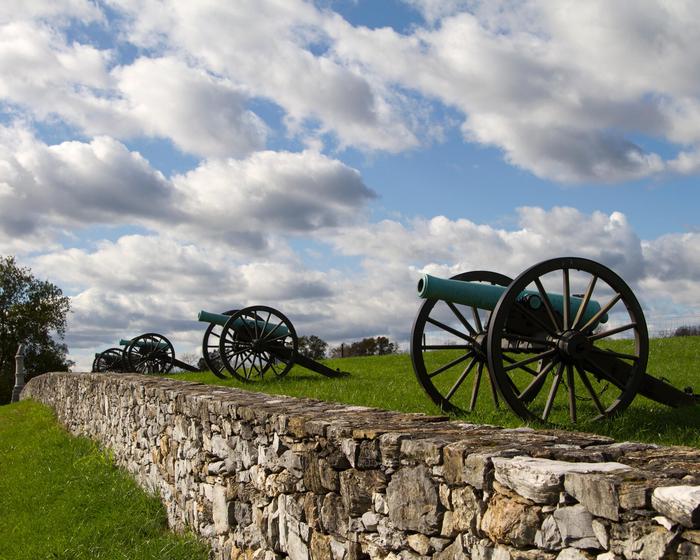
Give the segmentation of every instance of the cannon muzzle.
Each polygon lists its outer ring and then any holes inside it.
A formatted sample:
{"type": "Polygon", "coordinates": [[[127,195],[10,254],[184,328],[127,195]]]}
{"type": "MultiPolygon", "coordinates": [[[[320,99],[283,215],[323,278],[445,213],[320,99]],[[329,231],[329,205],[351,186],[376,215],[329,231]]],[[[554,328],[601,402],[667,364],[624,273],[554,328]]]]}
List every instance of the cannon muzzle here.
{"type": "MultiPolygon", "coordinates": [[[[417,285],[419,297],[426,299],[436,299],[448,302],[461,304],[487,310],[494,310],[501,296],[507,288],[501,286],[472,282],[440,278],[425,273],[417,285]]],[[[524,290],[517,299],[535,311],[543,305],[541,296],[538,291],[524,290]]],[[[596,315],[601,308],[598,302],[590,300],[583,314],[582,325],[596,315]]],[[[559,294],[546,294],[554,310],[561,314],[564,307],[564,297],[559,294]]],[[[571,296],[569,302],[570,316],[574,318],[584,298],[571,296]]],[[[607,314],[603,314],[599,321],[604,324],[608,318],[607,314]]]]}
{"type": "MultiPolygon", "coordinates": [[[[274,333],[276,337],[281,337],[289,334],[289,330],[282,324],[271,324],[261,320],[243,319],[239,317],[233,323],[234,328],[243,330],[244,326],[255,333],[256,329],[258,332],[262,331],[263,335],[274,333]]],[[[227,323],[231,316],[229,315],[209,312],[202,309],[198,314],[198,321],[208,323],[212,323],[223,327],[227,323]]]]}

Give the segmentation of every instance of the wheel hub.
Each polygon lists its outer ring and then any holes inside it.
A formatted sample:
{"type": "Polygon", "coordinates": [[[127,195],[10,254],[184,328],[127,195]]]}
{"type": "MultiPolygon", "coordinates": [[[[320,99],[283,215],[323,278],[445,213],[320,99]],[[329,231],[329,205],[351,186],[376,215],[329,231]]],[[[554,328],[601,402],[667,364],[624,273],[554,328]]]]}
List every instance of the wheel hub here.
{"type": "Polygon", "coordinates": [[[563,356],[572,359],[583,359],[590,351],[592,346],[586,335],[578,331],[567,331],[560,338],[557,345],[563,356]]]}

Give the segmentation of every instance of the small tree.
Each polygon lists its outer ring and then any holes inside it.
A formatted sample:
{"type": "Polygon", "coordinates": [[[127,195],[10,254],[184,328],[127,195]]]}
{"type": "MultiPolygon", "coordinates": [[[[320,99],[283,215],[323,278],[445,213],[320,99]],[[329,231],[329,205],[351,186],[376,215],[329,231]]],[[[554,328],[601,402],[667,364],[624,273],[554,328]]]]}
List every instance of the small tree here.
{"type": "Polygon", "coordinates": [[[328,347],[328,343],[313,334],[309,336],[303,336],[298,339],[298,350],[301,355],[316,360],[324,358],[328,347]]]}
{"type": "Polygon", "coordinates": [[[37,280],[31,273],[30,269],[18,266],[12,256],[0,257],[0,403],[9,402],[14,381],[14,357],[20,343],[25,343],[25,367],[28,379],[35,375],[49,371],[64,371],[74,364],[66,358],[67,346],[60,341],[64,339],[67,317],[70,307],[69,297],[63,296],[62,290],[49,282],[37,280]]]}
{"type": "Polygon", "coordinates": [[[700,325],[688,325],[682,326],[677,328],[674,332],[673,336],[677,337],[692,336],[696,336],[700,335],[700,325]]]}
{"type": "Polygon", "coordinates": [[[395,343],[390,341],[387,337],[381,336],[376,338],[377,346],[377,355],[383,355],[396,353],[398,349],[398,345],[395,343]]]}

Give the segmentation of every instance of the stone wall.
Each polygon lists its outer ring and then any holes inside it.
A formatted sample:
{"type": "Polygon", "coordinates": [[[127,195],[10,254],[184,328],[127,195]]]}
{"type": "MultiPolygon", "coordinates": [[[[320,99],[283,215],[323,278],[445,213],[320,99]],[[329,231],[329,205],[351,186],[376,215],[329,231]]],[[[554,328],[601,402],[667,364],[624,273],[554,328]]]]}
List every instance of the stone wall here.
{"type": "Polygon", "coordinates": [[[160,493],[174,529],[192,528],[210,542],[216,559],[408,559],[424,558],[490,560],[521,559],[617,559],[700,558],[700,450],[614,442],[605,437],[576,433],[507,429],[454,422],[441,417],[397,413],[135,375],[50,373],[31,380],[21,395],[53,406],[59,419],[72,433],[91,437],[112,450],[117,462],[133,473],[142,486],[160,493]]]}

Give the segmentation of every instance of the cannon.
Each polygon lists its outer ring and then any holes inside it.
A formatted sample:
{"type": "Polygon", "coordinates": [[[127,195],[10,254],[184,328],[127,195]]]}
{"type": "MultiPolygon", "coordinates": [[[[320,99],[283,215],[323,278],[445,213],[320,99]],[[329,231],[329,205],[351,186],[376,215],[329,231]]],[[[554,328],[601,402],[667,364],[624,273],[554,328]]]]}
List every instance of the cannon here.
{"type": "Polygon", "coordinates": [[[213,373],[220,378],[225,378],[225,372],[238,379],[245,382],[263,378],[266,372],[271,371],[276,377],[281,378],[296,364],[327,377],[342,377],[350,374],[337,369],[333,369],[303,355],[298,352],[298,339],[295,328],[286,316],[272,307],[256,305],[237,310],[233,310],[222,313],[213,313],[203,310],[198,313],[198,320],[209,324],[205,332],[202,345],[202,351],[205,362],[213,373]]]}
{"type": "Polygon", "coordinates": [[[92,366],[92,372],[120,372],[135,371],[143,373],[167,373],[175,366],[188,371],[199,371],[195,367],[176,359],[173,347],[169,340],[164,336],[157,333],[145,333],[133,339],[123,339],[119,341],[120,347],[109,348],[101,353],[96,353],[92,366]]]}
{"type": "Polygon", "coordinates": [[[198,369],[176,358],[172,343],[163,335],[156,333],[144,333],[132,339],[123,339],[118,343],[124,347],[122,362],[125,370],[143,373],[167,373],[175,366],[187,371],[198,371],[198,369]]]}
{"type": "Polygon", "coordinates": [[[113,347],[96,354],[92,366],[92,372],[122,372],[126,370],[124,359],[123,348],[113,347]]]}
{"type": "Polygon", "coordinates": [[[696,405],[699,397],[689,388],[680,390],[646,372],[649,344],[646,322],[640,304],[627,284],[612,270],[592,260],[574,257],[549,259],[531,267],[514,279],[491,271],[470,271],[445,279],[425,275],[418,283],[419,296],[425,299],[415,319],[411,336],[411,359],[418,381],[430,399],[446,412],[459,413],[475,409],[483,383],[489,383],[491,398],[497,408],[502,399],[521,419],[556,423],[583,423],[613,416],[625,409],[638,393],[657,402],[673,407],[696,405]]]}

